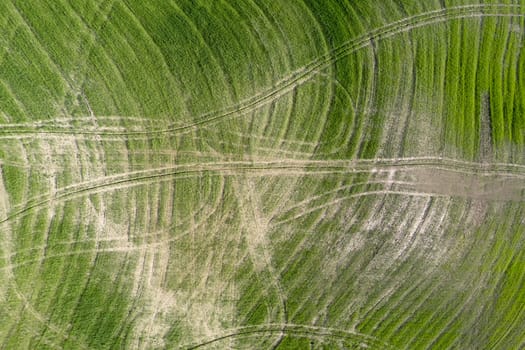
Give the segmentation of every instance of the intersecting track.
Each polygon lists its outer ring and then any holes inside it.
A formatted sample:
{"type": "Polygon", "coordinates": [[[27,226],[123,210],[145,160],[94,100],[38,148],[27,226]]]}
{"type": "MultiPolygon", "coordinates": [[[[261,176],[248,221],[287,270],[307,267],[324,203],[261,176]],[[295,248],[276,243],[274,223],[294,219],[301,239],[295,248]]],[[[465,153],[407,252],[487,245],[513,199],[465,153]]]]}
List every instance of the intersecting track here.
{"type": "MultiPolygon", "coordinates": [[[[33,210],[75,198],[95,193],[111,191],[121,188],[174,179],[179,177],[200,176],[205,172],[224,176],[248,175],[252,174],[256,176],[292,176],[342,174],[387,172],[394,170],[407,172],[424,169],[441,169],[447,172],[459,173],[482,177],[495,175],[518,179],[525,179],[524,166],[509,164],[502,164],[494,165],[492,169],[485,164],[461,161],[443,158],[426,158],[389,159],[354,161],[341,160],[337,161],[292,160],[229,162],[219,162],[204,164],[188,164],[171,167],[132,172],[106,177],[57,189],[53,194],[34,197],[23,204],[12,208],[11,213],[0,222],[2,226],[17,218],[21,217],[33,210]]],[[[73,251],[56,256],[61,256],[102,252],[119,252],[134,251],[153,248],[161,244],[170,242],[162,240],[153,244],[142,245],[126,248],[120,247],[78,251],[73,251]]],[[[355,196],[383,194],[422,195],[418,192],[396,191],[388,189],[383,191],[373,191],[355,194],[355,196]]],[[[30,313],[45,324],[45,319],[38,314],[32,307],[27,306],[30,313]]],[[[9,277],[13,278],[12,269],[19,265],[10,264],[1,269],[9,272],[9,277]]],[[[46,327],[58,334],[63,334],[61,330],[52,325],[46,327]]],[[[28,300],[18,291],[18,295],[28,306],[28,300]]],[[[333,202],[323,204],[330,205],[346,199],[338,198],[333,202]]],[[[55,257],[51,254],[35,261],[55,257]]],[[[436,196],[440,193],[427,193],[426,196],[436,196]]],[[[32,261],[22,261],[21,266],[32,261]]],[[[386,182],[392,185],[392,180],[386,182]]],[[[299,215],[305,215],[303,210],[299,215]]],[[[318,209],[314,208],[309,211],[318,209]]]]}
{"type": "MultiPolygon", "coordinates": [[[[478,4],[452,7],[427,12],[404,18],[368,32],[333,49],[290,74],[276,82],[272,88],[244,100],[234,105],[218,111],[208,112],[197,117],[195,122],[189,124],[177,126],[173,125],[167,128],[129,131],[118,127],[113,131],[108,127],[103,131],[95,127],[88,131],[89,127],[78,129],[71,126],[61,127],[57,125],[51,127],[41,124],[37,126],[24,124],[3,124],[0,130],[0,138],[6,138],[19,137],[23,135],[46,134],[91,135],[113,137],[125,137],[129,139],[147,139],[159,134],[175,134],[183,132],[230,117],[243,115],[258,109],[269,104],[292,91],[296,88],[312,79],[321,71],[340,59],[368,46],[374,41],[382,40],[424,26],[456,19],[475,17],[525,17],[525,12],[523,7],[519,5],[503,4],[478,4]]],[[[119,119],[113,115],[112,119],[119,119]]]]}
{"type": "MultiPolygon", "coordinates": [[[[58,203],[95,193],[114,191],[118,189],[180,178],[201,176],[204,172],[224,176],[250,175],[259,176],[284,176],[371,173],[393,170],[411,171],[415,169],[440,169],[445,172],[462,173],[475,177],[498,176],[522,180],[525,176],[525,166],[510,164],[481,164],[437,157],[392,159],[319,161],[283,159],[279,160],[226,162],[215,162],[192,164],[182,164],[169,167],[124,173],[75,184],[58,189],[52,193],[34,197],[19,205],[12,208],[5,218],[0,219],[0,226],[4,226],[34,210],[44,207],[52,203],[58,203]]],[[[246,114],[269,104],[314,78],[323,70],[338,60],[370,45],[372,40],[382,40],[419,27],[450,20],[473,17],[524,17],[523,7],[518,5],[499,5],[482,4],[452,7],[411,16],[373,30],[330,51],[278,81],[269,89],[222,110],[205,113],[197,117],[195,122],[184,125],[172,125],[166,128],[146,130],[142,129],[129,129],[119,126],[103,126],[87,125],[80,128],[76,125],[56,121],[27,124],[4,124],[0,126],[0,138],[41,137],[47,135],[82,135],[87,138],[111,138],[142,139],[164,134],[177,134],[228,118],[246,114]]],[[[180,348],[191,349],[201,348],[225,339],[286,333],[293,336],[323,338],[334,338],[358,342],[375,347],[392,348],[372,337],[347,331],[321,327],[287,324],[267,324],[230,330],[223,335],[197,344],[191,344],[180,348]]],[[[31,314],[53,332],[65,338],[64,331],[51,324],[31,306],[26,297],[16,289],[17,295],[31,314]]],[[[162,241],[129,248],[116,247],[99,251],[127,251],[149,249],[168,241],[162,241]]],[[[16,282],[13,275],[14,264],[1,268],[8,271],[8,278],[16,282]]],[[[384,193],[405,193],[401,191],[386,190],[362,193],[358,195],[384,193]]],[[[96,118],[117,122],[128,117],[100,117],[96,118]]],[[[74,254],[93,253],[99,250],[70,252],[74,254]]],[[[440,193],[426,193],[432,197],[440,193]]],[[[415,195],[419,192],[415,191],[406,195],[415,195]]],[[[138,118],[146,123],[148,119],[138,118]]],[[[73,118],[71,122],[80,121],[73,118]]]]}
{"type": "Polygon", "coordinates": [[[56,203],[87,195],[156,182],[160,180],[167,181],[177,177],[191,177],[200,176],[204,173],[210,173],[225,176],[233,176],[239,174],[253,173],[259,176],[287,175],[292,176],[309,174],[352,173],[374,173],[381,170],[418,168],[439,169],[450,172],[456,172],[481,176],[496,175],[512,178],[525,178],[525,173],[521,170],[524,166],[505,164],[505,167],[511,166],[512,171],[491,170],[478,163],[456,161],[452,162],[441,158],[425,161],[397,158],[389,161],[384,159],[380,162],[358,161],[287,160],[259,162],[247,161],[223,162],[212,162],[205,164],[189,164],[125,173],[101,178],[68,186],[58,189],[54,193],[34,197],[22,204],[12,208],[12,212],[0,221],[1,225],[30,211],[44,206],[52,202],[56,203]]]}
{"type": "MultiPolygon", "coordinates": [[[[102,178],[58,189],[54,194],[35,197],[13,209],[9,215],[0,221],[0,225],[4,225],[50,203],[55,204],[91,194],[112,191],[117,189],[182,178],[201,176],[204,172],[223,176],[253,175],[258,176],[323,176],[333,174],[377,173],[382,172],[401,171],[409,174],[414,171],[442,169],[441,171],[479,177],[497,175],[520,180],[525,178],[524,166],[500,164],[506,171],[496,168],[496,170],[487,170],[486,166],[476,163],[437,158],[402,158],[371,161],[314,161],[284,160],[260,162],[220,162],[205,164],[192,164],[133,172],[102,178]]],[[[367,191],[336,199],[323,204],[323,208],[351,198],[370,195],[391,194],[414,196],[454,196],[449,192],[440,193],[439,188],[434,192],[422,192],[415,181],[378,180],[356,183],[310,198],[291,207],[285,208],[287,213],[293,213],[296,208],[302,208],[306,204],[333,192],[363,185],[385,184],[389,186],[382,190],[367,191]],[[394,190],[392,185],[405,186],[394,190]]],[[[74,250],[64,253],[56,254],[4,266],[2,270],[9,269],[54,257],[103,252],[128,252],[149,249],[180,239],[181,235],[177,237],[142,245],[124,247],[120,246],[83,250],[74,250]]],[[[299,213],[283,221],[276,221],[272,224],[281,224],[287,221],[294,220],[320,208],[315,207],[299,213]]]]}
{"type": "Polygon", "coordinates": [[[262,325],[243,327],[226,331],[224,334],[212,339],[201,341],[203,342],[180,346],[179,349],[193,350],[194,349],[204,348],[224,340],[235,338],[259,337],[283,333],[287,335],[313,339],[326,339],[341,340],[359,344],[364,348],[370,347],[378,349],[396,349],[392,345],[385,343],[374,337],[356,332],[325,327],[291,324],[264,324],[262,325]]]}

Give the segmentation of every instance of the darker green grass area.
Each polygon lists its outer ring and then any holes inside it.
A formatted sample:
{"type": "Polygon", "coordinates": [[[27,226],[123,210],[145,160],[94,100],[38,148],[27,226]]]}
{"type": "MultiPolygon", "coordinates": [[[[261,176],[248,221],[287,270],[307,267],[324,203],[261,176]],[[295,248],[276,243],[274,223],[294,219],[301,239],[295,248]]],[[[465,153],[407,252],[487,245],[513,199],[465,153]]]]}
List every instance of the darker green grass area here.
{"type": "Polygon", "coordinates": [[[18,203],[22,202],[25,197],[27,189],[27,175],[24,170],[23,170],[18,167],[4,165],[2,168],[2,174],[5,188],[7,192],[11,197],[11,203],[18,203]]]}

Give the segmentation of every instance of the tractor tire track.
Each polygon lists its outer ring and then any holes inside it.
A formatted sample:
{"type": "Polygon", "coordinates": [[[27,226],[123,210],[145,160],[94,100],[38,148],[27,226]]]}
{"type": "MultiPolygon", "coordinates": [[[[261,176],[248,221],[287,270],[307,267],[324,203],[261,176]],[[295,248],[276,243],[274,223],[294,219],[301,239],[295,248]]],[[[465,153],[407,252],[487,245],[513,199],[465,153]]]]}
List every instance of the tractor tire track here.
{"type": "Polygon", "coordinates": [[[177,177],[193,177],[205,173],[216,173],[223,176],[232,176],[242,174],[250,174],[254,173],[259,176],[322,174],[342,173],[346,174],[364,172],[375,173],[379,171],[402,169],[406,171],[411,168],[441,170],[454,173],[459,173],[480,176],[492,176],[497,175],[518,178],[525,178],[525,172],[504,172],[496,170],[490,170],[478,163],[456,163],[452,165],[445,162],[437,162],[401,161],[397,159],[391,162],[362,164],[358,161],[340,161],[288,160],[257,162],[242,161],[226,162],[210,162],[206,164],[188,164],[140,171],[130,172],[109,176],[56,189],[53,193],[35,197],[17,206],[12,206],[12,212],[0,221],[0,225],[19,217],[35,209],[43,207],[49,204],[63,202],[75,198],[97,193],[108,192],[119,189],[154,183],[160,180],[167,181],[177,177]]]}
{"type": "Polygon", "coordinates": [[[0,130],[0,138],[27,135],[55,134],[64,135],[95,135],[99,136],[122,137],[129,139],[148,139],[155,135],[170,134],[176,134],[187,131],[236,115],[243,115],[258,109],[271,103],[312,79],[317,75],[319,70],[323,70],[332,64],[356,51],[369,46],[372,42],[385,39],[417,28],[436,23],[445,22],[450,20],[474,17],[525,17],[524,9],[521,5],[493,4],[478,4],[453,7],[430,11],[401,19],[370,31],[333,49],[275,83],[273,88],[243,100],[236,104],[219,111],[207,112],[198,117],[197,121],[188,124],[153,130],[124,131],[102,132],[98,130],[89,130],[69,128],[50,128],[40,127],[29,129],[17,128],[16,123],[12,128],[3,126],[0,130]],[[509,12],[500,12],[505,10],[509,12]]]}
{"type": "Polygon", "coordinates": [[[258,337],[267,334],[278,334],[282,333],[292,335],[314,338],[330,338],[358,342],[375,348],[388,349],[396,349],[391,345],[386,343],[372,336],[352,331],[326,327],[303,325],[286,323],[284,324],[277,324],[273,323],[254,326],[241,327],[236,329],[231,329],[224,334],[202,342],[180,346],[178,349],[192,350],[206,347],[213,344],[227,339],[253,336],[258,337]]]}

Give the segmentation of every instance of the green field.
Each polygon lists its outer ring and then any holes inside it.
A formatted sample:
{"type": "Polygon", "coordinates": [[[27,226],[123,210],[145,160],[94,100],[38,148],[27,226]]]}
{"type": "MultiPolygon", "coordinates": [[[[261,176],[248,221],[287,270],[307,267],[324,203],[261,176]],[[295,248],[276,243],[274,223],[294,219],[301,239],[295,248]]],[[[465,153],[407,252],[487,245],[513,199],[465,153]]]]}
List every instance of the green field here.
{"type": "Polygon", "coordinates": [[[525,346],[525,0],[151,0],[2,0],[0,12],[0,349],[520,349],[525,346]]]}

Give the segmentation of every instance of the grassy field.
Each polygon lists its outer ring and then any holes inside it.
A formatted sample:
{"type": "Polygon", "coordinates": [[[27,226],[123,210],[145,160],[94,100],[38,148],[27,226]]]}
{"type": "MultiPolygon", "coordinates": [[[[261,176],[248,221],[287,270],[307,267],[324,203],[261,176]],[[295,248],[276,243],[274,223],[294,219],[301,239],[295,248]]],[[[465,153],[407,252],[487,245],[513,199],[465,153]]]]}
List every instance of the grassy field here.
{"type": "Polygon", "coordinates": [[[346,0],[194,0],[6,0],[0,2],[0,344],[0,349],[519,349],[525,347],[525,97],[525,0],[386,0],[382,1],[346,0]]]}

